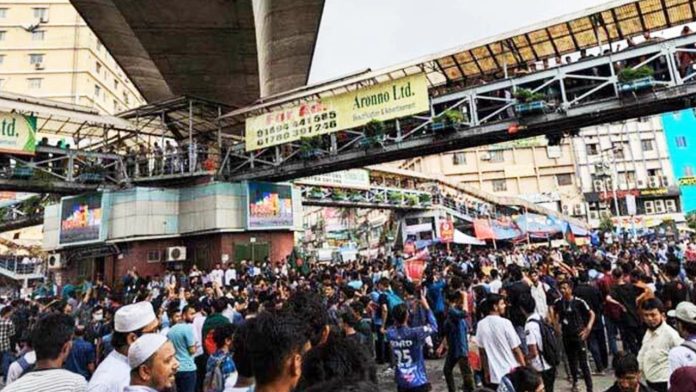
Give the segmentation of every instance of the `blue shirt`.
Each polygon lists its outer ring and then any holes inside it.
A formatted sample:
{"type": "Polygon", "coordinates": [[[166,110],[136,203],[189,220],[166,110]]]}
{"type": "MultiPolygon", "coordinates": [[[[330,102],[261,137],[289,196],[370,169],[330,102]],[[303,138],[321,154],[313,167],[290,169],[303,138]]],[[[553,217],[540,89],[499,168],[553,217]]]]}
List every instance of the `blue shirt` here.
{"type": "Polygon", "coordinates": [[[427,292],[427,296],[432,304],[433,310],[436,313],[442,313],[445,311],[444,292],[445,283],[441,279],[428,285],[427,292]]]}
{"type": "Polygon", "coordinates": [[[403,327],[405,326],[392,327],[387,330],[386,336],[391,345],[396,364],[395,379],[398,387],[406,389],[419,387],[429,382],[426,371],[425,362],[423,356],[423,347],[426,338],[432,334],[437,332],[437,323],[431,310],[427,314],[429,325],[418,327],[403,327]]]}
{"type": "Polygon", "coordinates": [[[382,321],[381,313],[382,311],[380,303],[380,297],[384,293],[378,290],[376,290],[371,293],[370,292],[370,297],[373,303],[380,305],[380,306],[373,314],[373,321],[374,325],[379,326],[381,326],[383,322],[382,321]]]}
{"type": "Polygon", "coordinates": [[[170,328],[167,337],[172,343],[175,349],[175,356],[179,364],[178,372],[185,372],[196,371],[196,366],[192,355],[189,351],[189,347],[195,346],[195,339],[192,324],[179,323],[170,328]]]}
{"type": "Polygon", "coordinates": [[[448,311],[447,318],[444,324],[444,329],[447,339],[449,348],[448,355],[453,358],[468,357],[468,327],[466,319],[466,312],[452,307],[448,311]]]}
{"type": "Polygon", "coordinates": [[[220,350],[215,351],[208,359],[206,366],[206,374],[211,373],[219,363],[220,368],[223,378],[223,386],[229,375],[236,371],[236,367],[234,362],[232,358],[232,353],[230,352],[226,353],[220,350]]]}
{"type": "Polygon", "coordinates": [[[81,338],[76,338],[73,343],[70,353],[64,365],[65,369],[77,374],[82,375],[87,381],[91,376],[86,366],[91,363],[95,363],[95,355],[96,355],[94,346],[90,343],[81,338]]]}

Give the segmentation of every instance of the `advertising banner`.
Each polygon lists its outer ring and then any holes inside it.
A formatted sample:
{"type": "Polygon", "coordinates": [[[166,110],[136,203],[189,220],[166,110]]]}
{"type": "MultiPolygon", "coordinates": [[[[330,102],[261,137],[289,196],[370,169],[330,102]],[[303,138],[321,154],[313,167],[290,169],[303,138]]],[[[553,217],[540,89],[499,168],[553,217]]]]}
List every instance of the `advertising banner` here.
{"type": "Polygon", "coordinates": [[[440,223],[440,239],[442,243],[450,243],[454,241],[454,226],[451,220],[442,220],[440,223]]]}
{"type": "Polygon", "coordinates": [[[350,170],[340,171],[336,172],[307,177],[296,180],[297,183],[326,186],[335,186],[365,189],[370,188],[370,180],[369,171],[364,169],[352,169],[350,170]]]}
{"type": "Polygon", "coordinates": [[[289,229],[293,227],[292,185],[271,183],[253,182],[248,182],[247,215],[248,216],[247,225],[248,229],[289,229]]]}
{"type": "Polygon", "coordinates": [[[24,155],[35,155],[37,119],[33,116],[25,116],[20,113],[0,113],[0,152],[24,155]]]}
{"type": "Polygon", "coordinates": [[[384,121],[429,111],[429,100],[427,88],[427,80],[425,74],[416,74],[396,80],[381,83],[354,91],[301,104],[295,107],[270,112],[259,116],[247,118],[245,125],[245,142],[246,152],[299,140],[304,137],[312,137],[362,126],[375,119],[384,121]]]}
{"type": "Polygon", "coordinates": [[[59,241],[60,245],[74,245],[101,241],[103,210],[102,201],[103,193],[99,192],[97,193],[88,194],[72,197],[66,197],[61,200],[60,228],[59,241]]]}

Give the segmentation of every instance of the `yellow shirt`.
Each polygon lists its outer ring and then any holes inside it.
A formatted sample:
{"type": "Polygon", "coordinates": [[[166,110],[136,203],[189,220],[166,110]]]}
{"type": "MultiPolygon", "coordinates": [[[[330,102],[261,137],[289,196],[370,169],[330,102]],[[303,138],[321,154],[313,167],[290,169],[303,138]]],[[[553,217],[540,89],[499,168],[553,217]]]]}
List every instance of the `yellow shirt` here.
{"type": "Polygon", "coordinates": [[[669,351],[674,347],[681,345],[683,341],[676,330],[663,321],[659,328],[653,331],[649,329],[645,333],[638,356],[639,365],[645,380],[654,383],[667,382],[670,376],[669,367],[669,351]]]}

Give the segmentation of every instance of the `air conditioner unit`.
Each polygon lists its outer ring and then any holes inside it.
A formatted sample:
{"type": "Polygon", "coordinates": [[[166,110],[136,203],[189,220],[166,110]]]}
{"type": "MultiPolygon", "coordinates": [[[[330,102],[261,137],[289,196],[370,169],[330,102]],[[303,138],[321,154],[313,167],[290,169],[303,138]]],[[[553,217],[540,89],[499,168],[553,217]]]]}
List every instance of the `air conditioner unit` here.
{"type": "Polygon", "coordinates": [[[663,200],[655,200],[655,212],[658,214],[665,213],[665,204],[663,200]]]}
{"type": "Polygon", "coordinates": [[[48,23],[49,21],[49,20],[48,16],[44,16],[39,19],[40,23],[48,23]]]}
{"type": "Polygon", "coordinates": [[[591,210],[589,213],[589,218],[591,219],[598,220],[599,218],[599,212],[595,210],[591,210]]]}
{"type": "Polygon", "coordinates": [[[577,204],[575,205],[574,206],[574,211],[573,211],[575,216],[580,216],[585,215],[585,205],[583,204],[577,204]]]}
{"type": "Polygon", "coordinates": [[[186,259],[186,247],[181,246],[179,247],[170,247],[166,249],[166,260],[167,262],[178,261],[185,261],[186,259]]]}
{"type": "Polygon", "coordinates": [[[605,190],[605,186],[603,181],[601,180],[594,180],[593,183],[593,190],[596,192],[601,192],[605,190]]]}
{"type": "Polygon", "coordinates": [[[654,202],[652,201],[645,201],[644,205],[645,211],[646,214],[650,215],[655,213],[654,204],[654,202]]]}
{"type": "Polygon", "coordinates": [[[640,179],[638,179],[637,182],[637,188],[640,189],[645,189],[646,182],[644,180],[640,179]]]}
{"type": "Polygon", "coordinates": [[[570,209],[568,205],[563,205],[562,208],[562,213],[565,215],[570,215],[569,211],[570,209]]]}
{"type": "Polygon", "coordinates": [[[482,154],[480,159],[483,160],[490,160],[491,158],[490,154],[489,153],[486,153],[482,154]]]}
{"type": "Polygon", "coordinates": [[[57,254],[52,254],[48,256],[48,269],[55,270],[62,269],[63,267],[61,256],[60,254],[56,253],[57,254]]]}
{"type": "Polygon", "coordinates": [[[671,200],[665,200],[665,204],[667,212],[671,212],[672,213],[677,212],[676,204],[675,200],[671,200]]]}
{"type": "Polygon", "coordinates": [[[667,176],[662,176],[660,177],[661,181],[662,187],[669,187],[670,183],[669,181],[669,177],[667,176]]]}
{"type": "Polygon", "coordinates": [[[615,189],[614,184],[614,182],[612,178],[608,178],[604,181],[606,182],[606,188],[608,191],[611,190],[615,189]]]}
{"type": "Polygon", "coordinates": [[[648,187],[651,188],[657,188],[660,186],[658,181],[658,177],[656,176],[652,176],[648,178],[648,187]]]}
{"type": "Polygon", "coordinates": [[[44,68],[44,67],[43,63],[35,63],[35,69],[38,70],[43,70],[44,68]]]}

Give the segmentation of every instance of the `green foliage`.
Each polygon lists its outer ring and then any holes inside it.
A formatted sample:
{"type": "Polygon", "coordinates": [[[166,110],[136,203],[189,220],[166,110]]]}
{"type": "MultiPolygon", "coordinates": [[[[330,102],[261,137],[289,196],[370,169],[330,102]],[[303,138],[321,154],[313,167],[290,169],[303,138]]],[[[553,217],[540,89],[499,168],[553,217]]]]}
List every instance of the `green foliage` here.
{"type": "Polygon", "coordinates": [[[335,200],[347,200],[347,195],[345,191],[340,189],[335,189],[332,193],[332,198],[335,200]]]}
{"type": "Polygon", "coordinates": [[[622,70],[618,75],[618,80],[623,83],[627,83],[636,80],[648,77],[652,77],[654,74],[654,70],[650,67],[645,65],[635,69],[633,68],[627,68],[622,70]]]}
{"type": "Polygon", "coordinates": [[[603,214],[601,218],[599,227],[600,231],[604,232],[608,232],[616,230],[615,229],[614,223],[613,223],[610,215],[608,214],[603,214]]]}
{"type": "Polygon", "coordinates": [[[522,103],[526,103],[546,100],[546,95],[542,93],[538,92],[533,92],[532,90],[523,88],[516,90],[514,95],[518,102],[522,103]]]}
{"type": "Polygon", "coordinates": [[[436,119],[439,122],[450,124],[460,124],[466,121],[466,118],[462,112],[458,110],[454,109],[449,109],[439,115],[436,119]]]}
{"type": "Polygon", "coordinates": [[[413,206],[418,204],[419,200],[419,199],[418,195],[414,194],[406,194],[404,197],[405,202],[406,200],[407,205],[413,206]]]}
{"type": "Polygon", "coordinates": [[[372,138],[381,137],[384,133],[385,127],[383,121],[373,119],[365,125],[364,130],[365,136],[372,138]]]}
{"type": "Polygon", "coordinates": [[[419,193],[418,199],[419,203],[424,205],[428,205],[432,203],[432,196],[428,193],[421,193],[420,195],[419,193]]]}
{"type": "Polygon", "coordinates": [[[388,194],[388,198],[391,203],[401,203],[402,199],[402,193],[397,191],[389,191],[388,194]]]}
{"type": "Polygon", "coordinates": [[[303,137],[299,140],[301,141],[300,150],[301,153],[308,153],[320,148],[322,141],[321,136],[314,136],[310,137],[303,137]]]}

